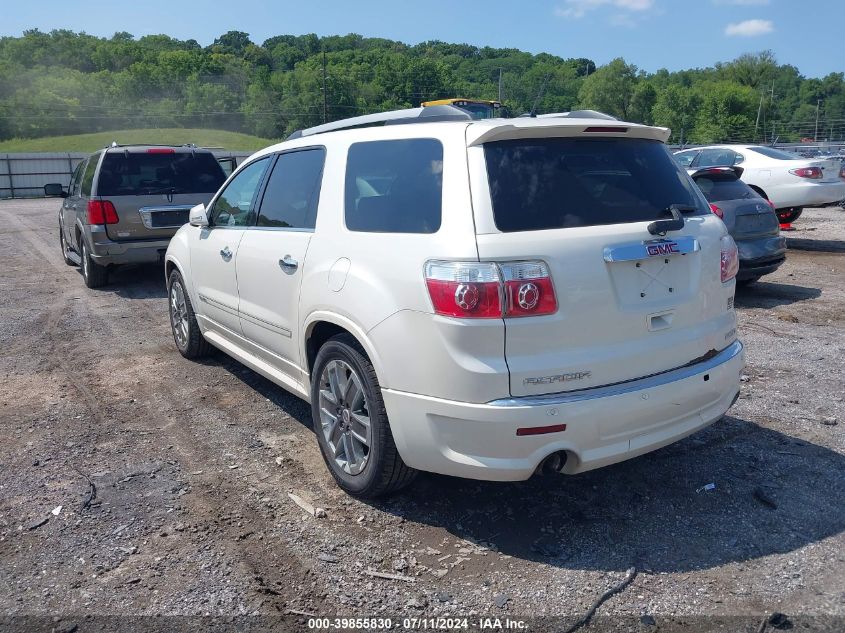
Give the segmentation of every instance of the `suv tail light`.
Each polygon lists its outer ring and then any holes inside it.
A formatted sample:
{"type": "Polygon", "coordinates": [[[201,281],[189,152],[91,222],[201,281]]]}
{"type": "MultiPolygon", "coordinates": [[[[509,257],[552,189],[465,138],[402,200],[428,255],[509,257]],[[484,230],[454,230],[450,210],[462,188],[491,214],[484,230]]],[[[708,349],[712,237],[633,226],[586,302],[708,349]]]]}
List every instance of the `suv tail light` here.
{"type": "Polygon", "coordinates": [[[505,317],[535,316],[555,313],[557,308],[556,299],[548,268],[544,262],[535,261],[525,262],[506,262],[499,264],[504,283],[505,317]]]}
{"type": "Polygon", "coordinates": [[[803,168],[797,168],[788,171],[793,174],[800,177],[810,179],[821,179],[823,176],[822,169],[818,167],[807,167],[803,168]]]}
{"type": "Polygon", "coordinates": [[[726,235],[721,238],[721,280],[723,283],[729,281],[735,277],[739,268],[738,250],[736,244],[730,235],[726,235]]]}
{"type": "Polygon", "coordinates": [[[724,219],[724,215],[722,210],[716,205],[710,202],[709,206],[712,213],[716,215],[721,219],[724,219]]]}
{"type": "Polygon", "coordinates": [[[108,224],[115,224],[119,222],[115,207],[112,202],[105,200],[89,200],[87,207],[88,223],[93,224],[101,225],[108,224]]]}
{"type": "Polygon", "coordinates": [[[558,308],[548,268],[545,263],[537,261],[505,262],[464,262],[430,261],[425,266],[426,283],[435,313],[445,316],[464,318],[496,318],[534,316],[554,313],[558,308]]]}

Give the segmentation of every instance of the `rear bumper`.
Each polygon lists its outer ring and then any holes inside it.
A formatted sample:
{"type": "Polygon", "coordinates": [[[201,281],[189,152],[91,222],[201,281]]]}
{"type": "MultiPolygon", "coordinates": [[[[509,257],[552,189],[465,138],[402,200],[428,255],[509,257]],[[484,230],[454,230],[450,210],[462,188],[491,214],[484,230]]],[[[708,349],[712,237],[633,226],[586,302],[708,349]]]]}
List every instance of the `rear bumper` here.
{"type": "Polygon", "coordinates": [[[806,207],[823,206],[838,202],[845,198],[845,181],[835,182],[820,182],[804,181],[775,187],[771,187],[771,191],[763,187],[778,209],[793,207],[806,207]]]}
{"type": "Polygon", "coordinates": [[[103,233],[97,235],[92,233],[91,250],[91,257],[97,264],[102,265],[140,263],[155,263],[163,261],[170,239],[147,241],[130,241],[116,242],[107,239],[103,233]]]}
{"type": "Polygon", "coordinates": [[[506,399],[480,404],[459,402],[385,389],[383,395],[395,442],[402,458],[408,465],[421,470],[475,479],[508,481],[528,479],[545,458],[556,452],[566,452],[567,459],[563,472],[572,474],[619,462],[670,444],[720,419],[739,395],[739,376],[745,365],[742,344],[736,341],[710,360],[654,376],[611,386],[557,394],[506,399]],[[542,435],[516,436],[517,428],[548,426],[566,424],[564,431],[542,435]]]}
{"type": "Polygon", "coordinates": [[[757,277],[773,272],[783,264],[786,258],[787,247],[785,238],[779,235],[755,239],[745,240],[740,238],[736,240],[739,256],[739,271],[737,275],[738,281],[757,277]]]}

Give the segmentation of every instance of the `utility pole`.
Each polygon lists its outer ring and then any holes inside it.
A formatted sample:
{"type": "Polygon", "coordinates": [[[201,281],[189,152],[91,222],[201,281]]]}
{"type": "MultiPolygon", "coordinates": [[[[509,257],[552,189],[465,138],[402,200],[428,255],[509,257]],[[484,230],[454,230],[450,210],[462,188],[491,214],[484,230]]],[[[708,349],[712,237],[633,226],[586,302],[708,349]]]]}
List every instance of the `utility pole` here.
{"type": "Polygon", "coordinates": [[[754,136],[755,142],[757,138],[758,125],[759,126],[762,108],[764,97],[764,95],[761,91],[761,95],[760,102],[758,108],[757,116],[755,124],[755,129],[754,136]]]}
{"type": "Polygon", "coordinates": [[[328,123],[327,102],[327,69],[326,54],[325,49],[323,49],[322,60],[322,80],[323,102],[323,123],[328,123]]]}
{"type": "Polygon", "coordinates": [[[503,79],[502,70],[501,66],[499,69],[498,84],[498,102],[501,104],[503,101],[503,79]]]}
{"type": "Polygon", "coordinates": [[[821,99],[817,99],[817,104],[815,124],[814,139],[815,142],[818,142],[818,131],[819,117],[820,105],[821,99]]]}

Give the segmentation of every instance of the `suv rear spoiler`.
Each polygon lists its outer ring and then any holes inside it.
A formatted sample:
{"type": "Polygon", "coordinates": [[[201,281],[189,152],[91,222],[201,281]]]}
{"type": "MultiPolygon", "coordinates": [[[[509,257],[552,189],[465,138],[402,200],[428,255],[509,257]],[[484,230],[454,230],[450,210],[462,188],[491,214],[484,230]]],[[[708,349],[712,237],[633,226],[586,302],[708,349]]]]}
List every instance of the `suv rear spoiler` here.
{"type": "Polygon", "coordinates": [[[594,118],[575,118],[555,116],[540,118],[520,118],[504,120],[476,121],[467,127],[467,147],[479,146],[484,143],[503,140],[527,138],[572,137],[584,137],[594,133],[596,137],[618,137],[656,140],[665,143],[672,132],[667,128],[650,126],[613,120],[598,120],[594,118]]]}

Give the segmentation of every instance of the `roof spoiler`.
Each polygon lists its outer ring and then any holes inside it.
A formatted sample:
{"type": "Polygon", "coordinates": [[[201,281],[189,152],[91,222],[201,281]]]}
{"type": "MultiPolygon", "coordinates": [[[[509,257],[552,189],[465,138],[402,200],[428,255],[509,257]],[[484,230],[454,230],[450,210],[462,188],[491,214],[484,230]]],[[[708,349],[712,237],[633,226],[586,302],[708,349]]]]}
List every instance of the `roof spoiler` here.
{"type": "Polygon", "coordinates": [[[743,175],[744,168],[737,166],[712,166],[699,169],[692,174],[691,175],[693,178],[710,174],[726,174],[730,172],[734,173],[738,179],[743,175]]]}

